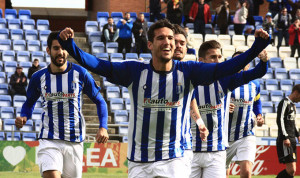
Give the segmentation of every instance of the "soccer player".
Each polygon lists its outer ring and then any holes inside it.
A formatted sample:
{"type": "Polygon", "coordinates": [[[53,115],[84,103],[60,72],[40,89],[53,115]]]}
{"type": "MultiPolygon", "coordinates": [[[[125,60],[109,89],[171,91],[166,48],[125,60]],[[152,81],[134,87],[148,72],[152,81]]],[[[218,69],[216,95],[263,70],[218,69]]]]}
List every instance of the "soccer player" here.
{"type": "MultiPolygon", "coordinates": [[[[252,169],[252,165],[254,164],[256,149],[256,139],[253,130],[255,123],[254,117],[252,111],[255,115],[257,120],[257,125],[260,126],[264,123],[262,116],[262,110],[260,98],[260,85],[257,80],[253,80],[246,84],[239,87],[232,91],[231,98],[231,103],[235,105],[233,112],[229,114],[228,133],[229,148],[226,150],[227,154],[226,158],[227,178],[229,175],[229,166],[232,160],[236,161],[240,166],[240,177],[251,177],[252,169]]],[[[263,51],[258,57],[260,58],[267,57],[266,51],[263,51]]],[[[243,53],[239,51],[235,53],[234,52],[233,57],[243,53]]],[[[244,72],[248,70],[250,66],[250,63],[244,68],[244,72]]]]}
{"type": "MultiPolygon", "coordinates": [[[[228,108],[230,97],[230,93],[236,88],[254,79],[264,76],[267,71],[268,66],[267,62],[269,58],[263,57],[258,65],[252,70],[245,72],[238,73],[222,78],[207,86],[199,86],[195,89],[194,93],[201,116],[209,132],[206,143],[200,140],[198,131],[195,124],[192,124],[193,142],[193,149],[194,151],[191,177],[204,177],[202,178],[211,177],[226,177],[226,172],[225,165],[226,159],[227,133],[228,115],[229,113],[228,108]]],[[[224,60],[221,51],[221,44],[214,40],[203,42],[199,49],[199,60],[205,63],[215,63],[222,64],[224,60]]]]}
{"type": "Polygon", "coordinates": [[[58,43],[57,37],[58,32],[53,32],[48,36],[47,45],[47,52],[51,58],[51,62],[48,67],[38,71],[33,74],[28,86],[27,95],[27,99],[23,105],[21,111],[21,116],[16,118],[15,124],[18,128],[22,128],[26,121],[31,118],[32,112],[36,102],[41,96],[44,111],[42,115],[42,123],[39,135],[39,148],[37,153],[41,176],[54,178],[63,177],[82,177],[83,142],[85,138],[85,121],[81,111],[82,105],[82,93],[87,94],[90,99],[96,104],[100,124],[96,139],[98,143],[104,143],[108,140],[107,125],[107,117],[108,115],[106,103],[100,93],[100,88],[96,84],[90,73],[82,67],[67,61],[68,52],[58,43]]]}
{"type": "Polygon", "coordinates": [[[294,177],[296,170],[297,154],[296,141],[295,137],[298,137],[298,144],[300,140],[299,132],[296,127],[295,123],[296,111],[296,107],[294,103],[300,102],[300,84],[293,86],[292,94],[280,101],[278,105],[277,114],[278,136],[276,141],[277,153],[279,162],[286,165],[286,169],[285,169],[278,173],[277,178],[290,178],[294,177]]]}
{"type": "Polygon", "coordinates": [[[175,47],[174,32],[174,27],[167,19],[162,19],[153,24],[148,31],[148,47],[152,53],[152,60],[143,62],[137,61],[111,62],[99,59],[94,56],[84,52],[76,46],[73,40],[74,35],[74,31],[68,27],[62,30],[58,38],[60,43],[81,65],[98,74],[106,77],[110,82],[127,87],[129,90],[132,108],[130,112],[128,139],[128,150],[127,154],[128,162],[128,171],[129,177],[187,177],[186,170],[188,169],[184,155],[184,144],[186,140],[184,136],[188,119],[187,112],[189,112],[192,95],[191,92],[195,86],[202,85],[207,85],[218,79],[232,74],[237,72],[241,69],[263,50],[269,44],[269,36],[265,31],[261,30],[256,31],[255,36],[257,37],[253,47],[243,54],[229,61],[219,64],[206,64],[192,61],[184,62],[177,61],[172,59],[175,47]]]}

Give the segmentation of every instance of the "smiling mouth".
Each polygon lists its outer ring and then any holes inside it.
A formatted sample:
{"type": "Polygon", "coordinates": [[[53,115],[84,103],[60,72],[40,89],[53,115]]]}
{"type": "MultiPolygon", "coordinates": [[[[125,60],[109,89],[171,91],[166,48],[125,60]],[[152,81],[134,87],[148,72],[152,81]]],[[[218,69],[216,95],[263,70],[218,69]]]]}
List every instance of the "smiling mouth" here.
{"type": "Polygon", "coordinates": [[[163,51],[168,52],[170,51],[170,48],[163,48],[163,51]]]}

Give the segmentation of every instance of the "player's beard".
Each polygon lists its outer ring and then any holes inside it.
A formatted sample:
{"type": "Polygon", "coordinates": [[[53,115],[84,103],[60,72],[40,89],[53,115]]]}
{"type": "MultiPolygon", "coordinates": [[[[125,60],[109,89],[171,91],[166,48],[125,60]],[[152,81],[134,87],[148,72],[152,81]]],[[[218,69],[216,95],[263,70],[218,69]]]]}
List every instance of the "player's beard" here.
{"type": "Polygon", "coordinates": [[[63,66],[66,62],[66,57],[64,57],[60,55],[59,55],[55,57],[51,56],[51,61],[55,66],[59,67],[63,66]],[[56,60],[59,58],[63,58],[63,63],[58,63],[56,60]]]}

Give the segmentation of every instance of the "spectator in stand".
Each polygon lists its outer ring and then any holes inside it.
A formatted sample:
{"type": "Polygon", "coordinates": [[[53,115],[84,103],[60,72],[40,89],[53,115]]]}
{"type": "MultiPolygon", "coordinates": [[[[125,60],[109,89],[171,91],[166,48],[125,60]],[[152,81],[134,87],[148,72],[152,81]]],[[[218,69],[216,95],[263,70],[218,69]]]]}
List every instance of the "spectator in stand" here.
{"type": "Polygon", "coordinates": [[[149,0],[150,17],[150,22],[155,22],[155,20],[158,20],[162,18],[160,13],[161,11],[161,2],[163,2],[163,0],[149,0]]]}
{"type": "Polygon", "coordinates": [[[269,2],[269,12],[271,12],[272,16],[273,19],[277,13],[279,13],[281,8],[280,7],[280,3],[279,3],[275,0],[276,1],[269,2]]]}
{"type": "Polygon", "coordinates": [[[247,5],[246,1],[238,1],[237,4],[237,9],[234,16],[233,20],[234,24],[234,31],[236,35],[242,35],[243,33],[243,31],[247,21],[248,12],[247,5]]]}
{"type": "Polygon", "coordinates": [[[290,26],[288,31],[289,33],[289,44],[291,48],[291,57],[294,57],[296,49],[297,49],[298,53],[299,56],[300,52],[300,31],[299,33],[300,20],[298,19],[297,18],[291,26],[290,26]]]}
{"type": "Polygon", "coordinates": [[[28,73],[28,79],[30,79],[32,75],[32,74],[41,69],[40,65],[39,64],[39,60],[38,59],[34,59],[34,60],[31,67],[29,68],[28,73]]]}
{"type": "Polygon", "coordinates": [[[179,0],[165,0],[165,1],[167,4],[167,18],[172,24],[176,24],[181,25],[183,12],[183,3],[179,0]]]}
{"type": "Polygon", "coordinates": [[[187,23],[190,23],[189,16],[189,12],[191,8],[192,4],[194,1],[195,0],[183,0],[183,11],[184,19],[183,26],[186,26],[187,23]]]}
{"type": "Polygon", "coordinates": [[[193,3],[189,13],[189,17],[194,23],[194,33],[199,33],[203,35],[204,37],[205,33],[205,24],[207,24],[211,22],[211,16],[210,7],[209,5],[204,3],[204,0],[198,0],[193,3]]]}
{"type": "Polygon", "coordinates": [[[272,39],[271,40],[272,44],[274,44],[274,35],[275,25],[273,21],[271,12],[268,12],[266,15],[265,19],[262,25],[264,30],[268,32],[270,34],[271,34],[272,39]]]}
{"type": "Polygon", "coordinates": [[[300,1],[297,1],[297,2],[294,0],[288,0],[288,4],[292,7],[292,9],[290,13],[291,14],[293,19],[292,18],[293,23],[295,21],[295,17],[297,13],[297,12],[300,8],[300,1]]]}
{"type": "Polygon", "coordinates": [[[22,67],[18,65],[16,68],[16,69],[15,73],[11,76],[9,84],[10,84],[9,93],[11,96],[12,98],[15,95],[23,95],[25,96],[26,94],[27,78],[24,73],[22,67]]]}
{"type": "Polygon", "coordinates": [[[215,25],[216,23],[220,30],[220,34],[227,34],[228,28],[228,26],[231,22],[230,13],[229,4],[227,0],[223,0],[218,8],[216,8],[216,12],[215,17],[213,20],[213,25],[215,25]]]}
{"type": "Polygon", "coordinates": [[[288,46],[289,38],[289,36],[288,29],[291,24],[291,22],[292,18],[290,14],[287,13],[287,8],[283,7],[285,8],[282,8],[281,12],[276,15],[273,20],[275,20],[274,21],[276,28],[277,32],[278,30],[277,36],[278,34],[278,49],[281,46],[283,38],[285,39],[285,46],[288,46]]]}
{"type": "Polygon", "coordinates": [[[148,27],[147,22],[144,17],[144,14],[140,12],[139,17],[133,24],[132,32],[133,32],[135,40],[136,49],[136,53],[140,54],[142,51],[142,53],[146,53],[148,52],[147,41],[147,35],[148,27]]]}
{"type": "Polygon", "coordinates": [[[108,23],[103,26],[101,41],[105,43],[108,42],[116,42],[119,36],[119,29],[117,29],[116,25],[115,25],[112,17],[108,17],[108,23]]]}
{"type": "Polygon", "coordinates": [[[296,15],[292,16],[292,19],[293,23],[296,19],[300,19],[300,9],[297,9],[295,14],[296,15]]]}
{"type": "Polygon", "coordinates": [[[130,13],[126,11],[124,19],[122,19],[118,22],[116,27],[120,30],[119,33],[119,37],[117,41],[118,41],[118,53],[122,53],[122,52],[125,47],[126,53],[130,53],[132,40],[132,31],[133,23],[130,19],[130,13]]]}

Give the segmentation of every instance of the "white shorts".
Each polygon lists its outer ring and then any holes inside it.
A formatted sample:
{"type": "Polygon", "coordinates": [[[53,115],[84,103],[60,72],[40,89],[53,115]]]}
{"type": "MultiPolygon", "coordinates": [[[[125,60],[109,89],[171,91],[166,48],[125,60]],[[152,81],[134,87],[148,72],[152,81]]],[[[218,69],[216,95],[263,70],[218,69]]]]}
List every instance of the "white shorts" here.
{"type": "Polygon", "coordinates": [[[186,171],[189,177],[191,173],[191,169],[193,158],[193,151],[191,150],[185,150],[184,153],[184,157],[187,161],[188,165],[187,164],[188,168],[186,171]]]}
{"type": "Polygon", "coordinates": [[[128,177],[131,178],[152,178],[156,177],[175,178],[187,178],[189,177],[189,173],[190,168],[189,166],[190,164],[188,159],[184,157],[179,157],[181,158],[176,158],[168,160],[165,160],[148,163],[140,163],[129,161],[128,162],[128,177]]]}
{"type": "Polygon", "coordinates": [[[229,168],[231,161],[234,161],[238,163],[238,162],[247,160],[248,161],[252,162],[252,164],[254,164],[256,149],[256,137],[251,135],[232,142],[229,142],[229,148],[227,149],[226,168],[229,168]]]}
{"type": "Polygon", "coordinates": [[[191,174],[190,178],[225,178],[226,176],[225,161],[226,163],[226,151],[219,151],[215,152],[194,152],[193,159],[193,161],[191,169],[191,174]]]}
{"type": "Polygon", "coordinates": [[[77,143],[69,142],[61,140],[54,140],[40,139],[39,141],[39,145],[37,154],[38,158],[38,163],[40,168],[40,172],[42,176],[44,171],[52,170],[56,170],[60,172],[61,173],[63,177],[78,178],[82,176],[82,170],[83,148],[83,143],[77,143]]]}

